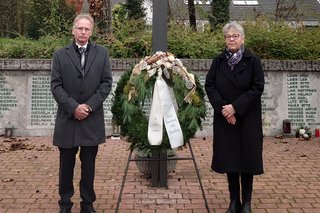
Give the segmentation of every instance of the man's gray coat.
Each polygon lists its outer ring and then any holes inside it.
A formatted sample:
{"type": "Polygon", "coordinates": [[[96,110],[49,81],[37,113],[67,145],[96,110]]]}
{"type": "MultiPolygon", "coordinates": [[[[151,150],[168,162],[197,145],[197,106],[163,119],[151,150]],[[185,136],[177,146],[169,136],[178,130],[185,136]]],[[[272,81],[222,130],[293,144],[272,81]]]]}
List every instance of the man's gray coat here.
{"type": "Polygon", "coordinates": [[[58,108],[55,125],[53,140],[54,145],[64,148],[69,148],[77,146],[95,146],[105,142],[105,129],[103,103],[107,97],[111,90],[112,84],[112,75],[110,67],[108,52],[106,48],[91,42],[86,64],[84,75],[81,73],[80,60],[74,42],[56,51],[53,56],[51,79],[51,90],[54,98],[58,104],[58,108]],[[88,117],[83,120],[77,120],[73,118],[73,113],[77,106],[83,103],[85,103],[91,107],[92,111],[88,117]]]}

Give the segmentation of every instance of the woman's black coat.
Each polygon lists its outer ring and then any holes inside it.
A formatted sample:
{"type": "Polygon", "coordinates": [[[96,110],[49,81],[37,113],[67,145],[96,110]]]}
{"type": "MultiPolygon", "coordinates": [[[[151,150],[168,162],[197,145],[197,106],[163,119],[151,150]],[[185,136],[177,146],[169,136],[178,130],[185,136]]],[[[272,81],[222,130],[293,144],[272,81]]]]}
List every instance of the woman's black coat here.
{"type": "Polygon", "coordinates": [[[261,64],[261,60],[255,55],[247,50],[245,50],[241,61],[231,70],[227,63],[227,59],[223,53],[213,60],[211,67],[206,77],[205,87],[208,98],[214,110],[214,120],[213,124],[214,138],[212,169],[219,173],[227,173],[231,172],[257,174],[263,174],[263,161],[262,157],[263,141],[261,109],[261,98],[264,88],[264,75],[261,64]],[[229,124],[222,114],[222,105],[232,104],[236,112],[236,125],[229,124]]]}

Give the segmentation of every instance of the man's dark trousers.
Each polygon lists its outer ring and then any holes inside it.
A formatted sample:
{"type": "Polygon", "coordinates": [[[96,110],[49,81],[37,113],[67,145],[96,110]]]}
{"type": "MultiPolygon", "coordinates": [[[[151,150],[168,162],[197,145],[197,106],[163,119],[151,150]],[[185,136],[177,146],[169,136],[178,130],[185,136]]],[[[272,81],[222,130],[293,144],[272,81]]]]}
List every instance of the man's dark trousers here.
{"type": "MultiPolygon", "coordinates": [[[[81,205],[81,209],[88,210],[93,209],[93,203],[96,199],[96,195],[94,189],[95,163],[96,157],[98,150],[98,146],[82,146],[80,149],[81,173],[80,188],[81,205]]],[[[71,202],[71,198],[74,193],[74,187],[73,182],[74,170],[76,159],[76,155],[80,147],[69,148],[67,149],[59,147],[60,155],[59,181],[59,192],[60,198],[59,202],[60,208],[65,209],[69,209],[73,206],[73,202],[71,202]]]]}

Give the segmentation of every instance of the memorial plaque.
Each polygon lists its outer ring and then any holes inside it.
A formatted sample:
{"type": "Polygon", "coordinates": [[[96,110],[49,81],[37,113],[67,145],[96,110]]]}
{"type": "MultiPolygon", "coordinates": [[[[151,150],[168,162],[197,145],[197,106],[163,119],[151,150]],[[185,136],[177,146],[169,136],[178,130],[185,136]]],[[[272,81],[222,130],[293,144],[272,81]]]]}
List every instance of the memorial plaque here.
{"type": "Polygon", "coordinates": [[[9,87],[11,86],[9,84],[8,86],[7,78],[4,74],[0,73],[0,119],[3,119],[5,113],[9,112],[11,108],[16,108],[17,106],[18,101],[15,95],[14,94],[14,89],[9,87]]]}
{"type": "MultiPolygon", "coordinates": [[[[265,71],[265,88],[262,97],[262,109],[263,131],[266,136],[274,135],[282,133],[282,128],[283,120],[288,119],[291,121],[291,125],[294,135],[294,130],[300,126],[308,126],[313,133],[315,128],[320,128],[320,98],[319,100],[320,92],[320,61],[294,61],[264,60],[262,64],[265,71]]],[[[0,133],[3,133],[5,125],[9,123],[15,127],[15,134],[27,136],[32,135],[52,135],[52,131],[54,126],[57,107],[56,103],[52,96],[50,89],[50,70],[51,60],[15,59],[0,59],[0,133]]],[[[139,59],[111,59],[111,64],[113,72],[113,80],[112,91],[104,103],[106,132],[109,136],[112,132],[112,114],[111,112],[112,100],[118,81],[125,72],[141,60],[139,59]]],[[[206,75],[210,67],[211,60],[205,59],[200,60],[186,59],[181,59],[191,73],[195,73],[199,78],[201,84],[204,85],[206,75]]],[[[202,122],[203,130],[197,132],[197,135],[212,136],[213,131],[212,126],[214,119],[213,110],[206,96],[207,117],[202,122]]],[[[147,114],[151,104],[146,102],[144,110],[147,114]]]]}
{"type": "MultiPolygon", "coordinates": [[[[57,105],[51,93],[50,86],[50,73],[46,72],[37,72],[31,76],[31,79],[29,85],[30,91],[29,97],[31,97],[29,101],[29,108],[28,116],[29,114],[28,123],[28,129],[53,129],[57,110],[57,105]]],[[[104,103],[105,117],[105,121],[106,127],[112,127],[112,112],[111,114],[112,99],[116,86],[116,84],[119,80],[123,72],[115,72],[113,75],[114,81],[112,86],[112,90],[107,98],[104,103]]]]}
{"type": "Polygon", "coordinates": [[[291,122],[292,126],[298,127],[301,126],[319,126],[320,122],[317,115],[319,115],[317,97],[319,98],[318,89],[313,86],[312,81],[308,73],[288,73],[287,76],[287,91],[288,97],[287,95],[288,111],[288,118],[291,122]]]}
{"type": "Polygon", "coordinates": [[[282,84],[283,86],[283,74],[278,72],[265,72],[264,74],[265,76],[265,80],[264,91],[261,98],[262,115],[262,119],[263,131],[265,135],[269,135],[271,131],[272,132],[276,131],[280,128],[275,125],[276,123],[282,122],[280,117],[279,117],[277,113],[282,113],[280,112],[286,109],[282,106],[285,105],[282,103],[283,91],[282,84]],[[277,85],[279,86],[274,86],[277,85]]]}
{"type": "Polygon", "coordinates": [[[52,129],[54,125],[57,108],[57,105],[51,93],[50,88],[50,79],[51,81],[50,73],[46,72],[36,72],[30,77],[29,84],[29,88],[30,94],[27,95],[30,97],[29,109],[28,116],[29,114],[28,123],[28,128],[33,129],[37,128],[38,129],[52,129]]]}

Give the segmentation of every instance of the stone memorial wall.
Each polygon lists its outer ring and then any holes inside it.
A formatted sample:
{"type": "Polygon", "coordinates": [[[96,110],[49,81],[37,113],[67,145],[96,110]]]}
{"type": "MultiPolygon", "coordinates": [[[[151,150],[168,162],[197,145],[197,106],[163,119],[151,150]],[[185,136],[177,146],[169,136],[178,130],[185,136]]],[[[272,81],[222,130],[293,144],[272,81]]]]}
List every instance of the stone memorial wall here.
{"type": "MultiPolygon", "coordinates": [[[[13,59],[0,59],[0,134],[4,134],[5,128],[12,126],[14,128],[13,133],[17,136],[52,136],[55,118],[57,106],[50,92],[50,76],[51,60],[13,59]]],[[[262,113],[264,135],[269,136],[280,134],[282,133],[283,120],[290,119],[292,130],[292,134],[295,134],[295,129],[301,125],[310,127],[313,134],[315,128],[320,128],[320,61],[287,61],[267,60],[263,62],[263,68],[265,72],[265,89],[262,98],[263,115],[262,113]]],[[[211,60],[202,59],[198,60],[184,59],[183,62],[188,69],[199,77],[202,84],[204,83],[206,74],[211,64],[211,60]]],[[[123,73],[139,61],[138,59],[112,59],[111,62],[113,73],[114,82],[112,91],[114,91],[117,83],[123,73]]],[[[197,132],[198,136],[211,136],[213,133],[212,127],[213,117],[213,110],[206,98],[207,116],[203,123],[203,130],[197,132]]],[[[112,103],[112,92],[104,103],[106,131],[107,135],[112,135],[112,114],[110,110],[112,103]]]]}

